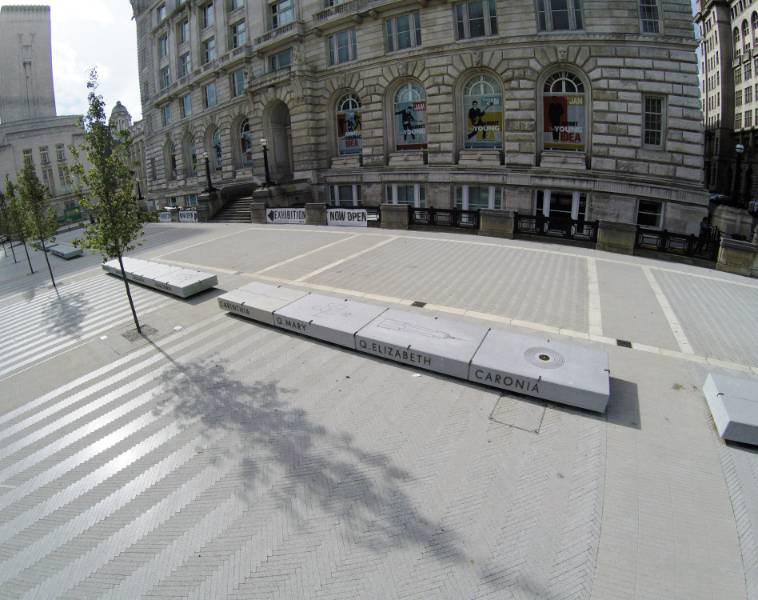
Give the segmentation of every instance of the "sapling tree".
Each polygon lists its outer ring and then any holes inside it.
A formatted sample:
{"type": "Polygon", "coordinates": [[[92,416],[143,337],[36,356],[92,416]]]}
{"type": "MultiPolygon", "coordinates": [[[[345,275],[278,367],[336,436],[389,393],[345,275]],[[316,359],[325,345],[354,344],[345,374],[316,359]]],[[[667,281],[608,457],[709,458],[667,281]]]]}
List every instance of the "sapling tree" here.
{"type": "Polygon", "coordinates": [[[2,234],[4,238],[4,242],[7,241],[10,247],[14,263],[17,263],[11,232],[11,228],[9,220],[8,208],[5,195],[1,190],[0,193],[0,234],[2,234]]]}
{"type": "Polygon", "coordinates": [[[5,191],[8,221],[11,234],[17,236],[23,245],[26,255],[30,270],[30,274],[35,273],[33,268],[26,243],[26,236],[24,222],[24,217],[25,213],[20,199],[17,194],[16,187],[6,175],[5,186],[5,191]]]}
{"type": "Polygon", "coordinates": [[[81,203],[95,221],[86,226],[83,239],[78,241],[78,245],[98,252],[107,260],[117,258],[134,320],[138,333],[142,333],[123,264],[123,255],[136,246],[143,234],[143,230],[138,203],[134,193],[134,184],[130,156],[130,139],[128,131],[121,131],[115,134],[108,125],[103,97],[98,94],[97,72],[93,70],[87,85],[89,108],[83,120],[84,142],[80,148],[71,148],[76,163],[70,169],[76,177],[81,203]]]}
{"type": "Polygon", "coordinates": [[[26,163],[18,179],[18,194],[23,212],[23,228],[29,239],[38,240],[46,260],[53,286],[57,288],[47,252],[46,240],[53,237],[57,231],[57,224],[54,211],[49,202],[49,194],[47,188],[39,181],[33,164],[26,163]]]}

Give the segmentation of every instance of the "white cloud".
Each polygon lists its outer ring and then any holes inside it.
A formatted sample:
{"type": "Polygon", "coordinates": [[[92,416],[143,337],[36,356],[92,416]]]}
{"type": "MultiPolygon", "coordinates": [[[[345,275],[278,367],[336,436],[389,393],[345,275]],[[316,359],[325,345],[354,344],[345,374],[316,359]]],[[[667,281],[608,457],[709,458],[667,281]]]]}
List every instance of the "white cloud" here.
{"type": "Polygon", "coordinates": [[[132,10],[128,0],[17,0],[11,3],[0,1],[0,6],[14,4],[32,4],[47,5],[51,6],[53,65],[57,110],[59,114],[83,114],[87,109],[87,82],[90,69],[97,66],[100,84],[99,91],[103,96],[109,110],[119,100],[127,107],[136,121],[141,117],[138,76],[135,23],[132,19],[132,10]]]}

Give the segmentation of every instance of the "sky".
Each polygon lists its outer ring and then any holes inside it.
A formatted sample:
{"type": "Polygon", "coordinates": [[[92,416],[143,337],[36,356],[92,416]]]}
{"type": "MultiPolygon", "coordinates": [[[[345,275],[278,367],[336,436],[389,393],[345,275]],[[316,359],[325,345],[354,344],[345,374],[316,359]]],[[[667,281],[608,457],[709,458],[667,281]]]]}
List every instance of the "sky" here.
{"type": "Polygon", "coordinates": [[[108,114],[118,99],[126,106],[135,121],[141,119],[137,62],[136,29],[129,0],[15,0],[11,2],[0,1],[0,6],[11,5],[49,5],[51,10],[53,69],[57,111],[58,115],[84,114],[87,109],[87,83],[89,71],[94,67],[98,69],[100,85],[99,90],[106,103],[108,114]]]}

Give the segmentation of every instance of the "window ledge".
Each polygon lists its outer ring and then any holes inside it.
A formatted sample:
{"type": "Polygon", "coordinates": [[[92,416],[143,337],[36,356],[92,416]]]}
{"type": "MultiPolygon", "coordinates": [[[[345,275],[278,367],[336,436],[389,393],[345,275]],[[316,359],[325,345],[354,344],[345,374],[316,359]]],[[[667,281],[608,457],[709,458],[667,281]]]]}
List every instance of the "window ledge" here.
{"type": "Polygon", "coordinates": [[[403,166],[416,165],[421,166],[425,164],[425,150],[412,150],[410,151],[394,152],[389,154],[389,166],[403,166]]]}
{"type": "Polygon", "coordinates": [[[331,161],[331,169],[350,169],[359,168],[361,165],[361,158],[359,154],[355,154],[353,155],[346,155],[333,157],[331,161]]]}
{"type": "Polygon", "coordinates": [[[462,166],[501,166],[501,150],[477,149],[465,149],[460,151],[459,156],[458,164],[462,166]]]}
{"type": "Polygon", "coordinates": [[[571,170],[587,170],[586,153],[582,152],[559,150],[544,150],[541,156],[540,167],[545,168],[553,168],[571,170]]]}

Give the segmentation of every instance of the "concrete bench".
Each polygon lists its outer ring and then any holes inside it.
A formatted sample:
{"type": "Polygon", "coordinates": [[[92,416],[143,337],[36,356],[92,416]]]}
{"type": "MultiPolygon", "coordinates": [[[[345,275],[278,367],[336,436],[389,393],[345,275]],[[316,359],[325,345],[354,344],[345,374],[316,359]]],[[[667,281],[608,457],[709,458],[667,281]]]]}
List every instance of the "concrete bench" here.
{"type": "MultiPolygon", "coordinates": [[[[123,257],[124,270],[128,279],[136,283],[175,295],[182,298],[187,298],[214,287],[218,284],[217,276],[209,273],[139,259],[123,257]]],[[[105,271],[116,276],[121,277],[121,271],[118,260],[113,260],[102,265],[105,271]]]]}
{"type": "Polygon", "coordinates": [[[703,387],[704,394],[719,434],[723,439],[751,445],[758,445],[758,380],[717,374],[709,374],[703,387]]]}
{"type": "Polygon", "coordinates": [[[48,248],[48,251],[55,256],[68,260],[77,257],[83,256],[83,250],[72,245],[62,243],[58,243],[48,248]]]}
{"type": "Polygon", "coordinates": [[[598,412],[604,412],[609,398],[609,373],[607,352],[592,347],[490,328],[462,320],[435,317],[428,314],[397,309],[261,283],[253,283],[218,298],[220,308],[250,319],[367,354],[486,386],[598,412]]]}

